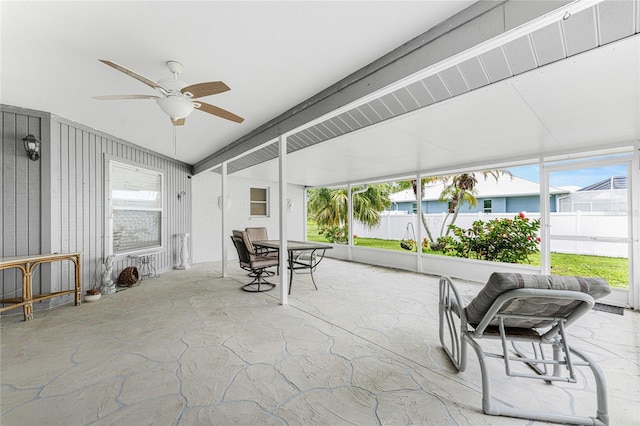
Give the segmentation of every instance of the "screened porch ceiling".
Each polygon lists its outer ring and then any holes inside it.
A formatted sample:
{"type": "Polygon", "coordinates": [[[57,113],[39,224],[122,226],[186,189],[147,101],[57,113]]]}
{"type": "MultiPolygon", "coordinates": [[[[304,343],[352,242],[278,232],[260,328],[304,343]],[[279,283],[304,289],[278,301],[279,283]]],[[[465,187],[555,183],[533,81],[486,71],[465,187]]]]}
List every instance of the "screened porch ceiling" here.
{"type": "MultiPolygon", "coordinates": [[[[301,125],[289,134],[288,182],[308,186],[329,185],[492,164],[576,151],[621,146],[640,140],[640,40],[640,0],[521,1],[313,2],[258,1],[164,2],[158,8],[156,2],[1,2],[0,103],[49,112],[193,166],[196,174],[219,166],[217,155],[238,146],[250,155],[228,157],[231,176],[279,180],[275,146],[254,150],[268,140],[243,148],[255,130],[265,127],[279,128],[276,117],[293,109],[301,125]],[[246,118],[240,125],[195,111],[174,134],[169,120],[151,100],[97,101],[92,96],[115,94],[150,94],[154,90],[98,62],[98,58],[112,60],[153,79],[169,77],[165,60],[179,60],[186,66],[181,78],[189,84],[220,79],[233,89],[205,100],[246,118]],[[395,52],[432,33],[433,49],[421,49],[431,66],[420,68],[420,58],[393,58],[383,66],[396,71],[367,75],[357,83],[374,87],[364,97],[343,101],[306,121],[296,109],[348,77],[373,68],[384,55],[395,52]],[[523,18],[552,13],[554,20],[538,26],[523,18]],[[562,11],[575,6],[577,11],[564,20],[562,11]],[[476,17],[479,24],[464,27],[476,17]]],[[[336,90],[333,98],[347,97],[350,86],[336,90]]]]}
{"type": "MultiPolygon", "coordinates": [[[[542,156],[568,158],[572,152],[606,149],[629,145],[640,139],[640,9],[636,1],[600,4],[495,46],[476,46],[475,53],[447,59],[415,77],[352,107],[345,108],[308,127],[304,127],[288,136],[288,182],[309,186],[328,186],[413,175],[417,172],[436,173],[454,169],[477,167],[536,159],[542,156]]],[[[241,177],[278,179],[278,144],[272,144],[228,163],[228,172],[241,177]]]]}

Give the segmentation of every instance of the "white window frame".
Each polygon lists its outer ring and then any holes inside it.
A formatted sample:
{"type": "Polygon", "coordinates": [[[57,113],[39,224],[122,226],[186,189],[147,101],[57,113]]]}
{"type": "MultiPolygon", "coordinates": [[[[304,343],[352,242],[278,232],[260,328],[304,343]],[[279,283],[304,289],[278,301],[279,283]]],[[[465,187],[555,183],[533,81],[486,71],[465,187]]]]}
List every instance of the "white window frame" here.
{"type": "Polygon", "coordinates": [[[106,209],[105,232],[105,255],[115,255],[118,257],[147,252],[157,251],[163,248],[165,239],[165,212],[166,210],[164,192],[165,192],[165,179],[164,174],[161,170],[131,162],[118,158],[110,158],[105,155],[105,166],[106,176],[105,183],[106,209]],[[158,244],[152,244],[121,251],[114,252],[114,237],[113,239],[115,212],[119,210],[122,211],[150,211],[159,212],[160,216],[159,231],[159,240],[158,244]],[[114,206],[112,183],[115,175],[114,167],[131,171],[143,173],[151,175],[156,175],[160,178],[159,203],[159,207],[143,207],[137,206],[134,208],[118,207],[114,206]]]}
{"type": "Polygon", "coordinates": [[[483,199],[483,213],[492,213],[492,199],[483,199]],[[489,207],[486,207],[486,202],[488,201],[489,203],[489,207]]]}
{"type": "Polygon", "coordinates": [[[249,211],[250,217],[270,217],[269,200],[270,200],[269,187],[249,187],[249,211]],[[255,200],[252,198],[253,194],[253,190],[260,190],[265,192],[265,200],[255,200]],[[265,206],[265,214],[253,214],[253,209],[252,207],[257,204],[265,206]]]}

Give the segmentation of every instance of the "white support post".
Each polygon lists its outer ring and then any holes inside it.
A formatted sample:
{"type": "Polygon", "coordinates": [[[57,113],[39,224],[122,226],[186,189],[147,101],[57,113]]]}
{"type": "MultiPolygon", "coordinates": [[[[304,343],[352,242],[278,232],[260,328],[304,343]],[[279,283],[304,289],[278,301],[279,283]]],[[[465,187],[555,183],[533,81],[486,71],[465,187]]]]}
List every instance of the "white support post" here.
{"type": "Polygon", "coordinates": [[[348,228],[348,260],[352,262],[352,249],[354,241],[353,240],[353,196],[351,183],[347,185],[348,203],[347,207],[348,209],[348,222],[347,226],[348,228]]]}
{"type": "Polygon", "coordinates": [[[640,184],[640,148],[638,142],[636,142],[633,156],[627,174],[627,201],[631,207],[629,217],[630,240],[629,265],[629,285],[628,289],[629,293],[627,303],[634,309],[640,309],[640,226],[637,220],[639,218],[640,206],[640,200],[637,195],[640,184]]]}
{"type": "Polygon", "coordinates": [[[221,168],[221,200],[220,204],[221,212],[221,239],[222,237],[221,245],[222,273],[222,277],[228,277],[228,264],[227,243],[228,239],[227,226],[227,190],[228,192],[227,183],[227,162],[223,162],[221,168]]]}
{"type": "Polygon", "coordinates": [[[307,241],[308,239],[308,224],[307,220],[308,214],[308,210],[307,200],[308,194],[308,190],[306,187],[304,188],[302,204],[301,213],[303,217],[303,232],[304,238],[303,236],[303,241],[307,241]]]}
{"type": "Polygon", "coordinates": [[[550,274],[551,265],[550,264],[550,202],[549,179],[549,171],[545,169],[544,158],[540,158],[539,163],[540,195],[540,218],[541,224],[540,229],[541,243],[540,247],[541,253],[541,274],[550,274]]]}
{"type": "Polygon", "coordinates": [[[422,257],[422,195],[421,174],[418,172],[416,176],[416,184],[417,182],[416,190],[417,212],[415,228],[416,238],[417,260],[416,266],[418,274],[423,272],[422,257]]]}
{"type": "Polygon", "coordinates": [[[290,271],[288,271],[287,229],[287,186],[288,182],[287,171],[287,140],[285,135],[281,135],[278,142],[279,146],[279,228],[280,250],[279,254],[280,262],[280,275],[281,305],[288,305],[288,275],[290,271]]]}

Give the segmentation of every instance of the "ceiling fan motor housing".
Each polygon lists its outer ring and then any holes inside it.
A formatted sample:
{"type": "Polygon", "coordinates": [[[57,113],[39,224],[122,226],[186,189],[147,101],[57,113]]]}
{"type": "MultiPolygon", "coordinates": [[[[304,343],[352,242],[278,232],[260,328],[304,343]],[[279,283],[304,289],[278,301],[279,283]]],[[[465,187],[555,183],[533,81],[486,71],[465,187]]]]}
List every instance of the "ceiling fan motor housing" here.
{"type": "Polygon", "coordinates": [[[184,98],[184,96],[178,92],[178,94],[171,93],[164,97],[156,99],[156,101],[160,108],[169,116],[173,119],[185,118],[193,111],[194,107],[192,102],[184,98]]]}
{"type": "MultiPolygon", "coordinates": [[[[156,101],[162,110],[173,119],[185,118],[193,111],[194,107],[191,101],[187,99],[180,91],[188,84],[176,79],[161,79],[157,81],[169,92],[164,97],[156,99],[156,101]]],[[[170,67],[176,76],[178,75],[170,65],[170,67]]],[[[175,62],[173,63],[175,64],[181,65],[175,62]]]]}

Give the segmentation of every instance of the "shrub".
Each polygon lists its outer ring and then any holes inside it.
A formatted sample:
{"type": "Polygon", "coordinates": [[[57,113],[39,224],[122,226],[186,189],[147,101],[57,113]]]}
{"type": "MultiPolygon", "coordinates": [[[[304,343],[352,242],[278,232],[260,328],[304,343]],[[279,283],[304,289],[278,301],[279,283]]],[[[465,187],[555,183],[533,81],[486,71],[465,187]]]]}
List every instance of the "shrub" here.
{"type": "Polygon", "coordinates": [[[529,255],[538,252],[540,239],[537,235],[540,225],[540,219],[531,220],[521,213],[513,218],[494,219],[487,222],[481,220],[475,221],[469,229],[462,229],[454,225],[449,226],[453,235],[442,239],[445,253],[454,256],[510,263],[531,263],[529,255]]]}
{"type": "Polygon", "coordinates": [[[324,236],[327,240],[327,241],[331,243],[346,244],[348,243],[348,231],[346,227],[334,226],[329,226],[331,227],[326,227],[320,230],[320,234],[324,236]]]}

